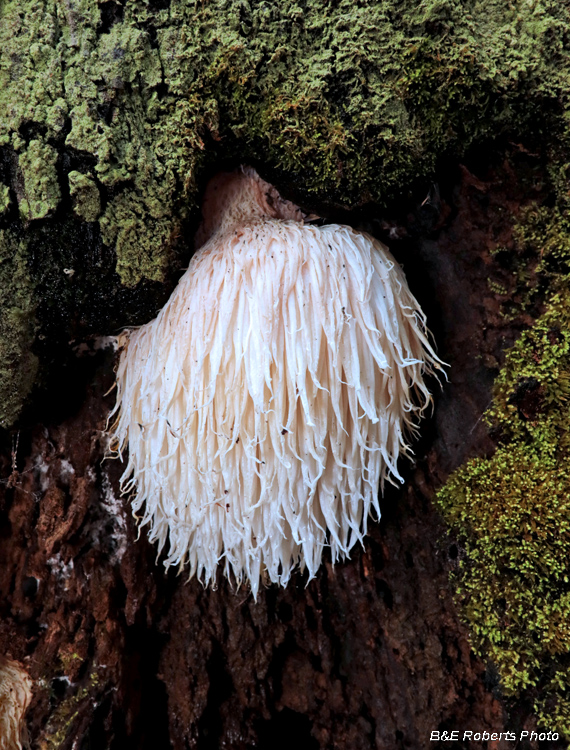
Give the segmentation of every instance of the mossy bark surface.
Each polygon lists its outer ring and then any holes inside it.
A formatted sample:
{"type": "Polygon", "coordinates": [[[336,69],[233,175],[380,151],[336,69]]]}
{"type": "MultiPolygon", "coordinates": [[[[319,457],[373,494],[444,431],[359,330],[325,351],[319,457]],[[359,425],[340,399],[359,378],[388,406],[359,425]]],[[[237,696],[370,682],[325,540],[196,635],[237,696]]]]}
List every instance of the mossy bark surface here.
{"type": "Polygon", "coordinates": [[[520,213],[510,247],[496,246],[495,254],[504,271],[504,283],[495,285],[505,320],[514,319],[524,312],[538,318],[507,352],[505,363],[495,383],[493,401],[484,418],[496,442],[496,451],[489,457],[475,457],[453,475],[439,493],[439,507],[456,535],[465,557],[454,578],[464,617],[471,630],[475,650],[495,663],[505,695],[531,701],[542,727],[556,727],[568,740],[570,733],[570,541],[568,401],[570,393],[570,208],[566,186],[547,180],[551,187],[550,201],[533,201],[520,213]]]}
{"type": "MultiPolygon", "coordinates": [[[[351,0],[296,2],[171,1],[1,0],[0,11],[0,226],[18,227],[29,249],[30,280],[15,278],[6,289],[6,298],[25,295],[43,327],[38,278],[49,272],[64,301],[67,339],[149,319],[157,307],[156,283],[171,286],[191,249],[191,228],[199,188],[207,172],[223,161],[249,161],[303,204],[329,212],[404,199],[419,181],[428,179],[442,159],[457,156],[482,139],[533,137],[555,143],[566,134],[565,107],[568,95],[568,13],[563,3],[543,0],[510,3],[450,0],[355,2],[351,0]],[[108,305],[84,321],[95,284],[108,287],[108,305]],[[66,266],[62,267],[60,233],[70,231],[70,221],[78,237],[65,242],[66,266]],[[65,268],[83,269],[66,285],[65,268]],[[124,290],[138,288],[136,305],[124,290]],[[33,242],[41,244],[40,268],[33,242]]],[[[35,371],[31,368],[0,413],[0,423],[8,427],[29,392],[35,371]]],[[[40,360],[50,364],[40,345],[40,360]]]]}
{"type": "Polygon", "coordinates": [[[491,732],[563,728],[568,697],[567,582],[560,551],[566,554],[566,344],[570,63],[570,15],[564,3],[545,0],[306,1],[260,2],[164,0],[0,0],[0,424],[3,428],[0,495],[0,651],[23,662],[36,682],[29,724],[33,740],[40,748],[264,748],[306,743],[315,748],[425,748],[432,732],[477,728],[491,732]],[[112,405],[113,352],[99,349],[107,336],[154,318],[191,256],[201,190],[213,170],[249,161],[287,196],[310,211],[363,228],[382,239],[402,263],[451,371],[400,492],[387,492],[380,525],[373,525],[366,548],[333,569],[328,563],[307,589],[301,576],[286,591],[268,587],[254,604],[247,591],[234,593],[223,580],[215,592],[164,574],[118,491],[119,465],[104,462],[106,416],[112,405]],[[537,631],[512,615],[532,595],[537,631]],[[540,318],[508,357],[493,397],[493,384],[504,363],[504,350],[540,318]],[[527,533],[530,553],[518,557],[517,539],[527,533]],[[467,459],[474,459],[447,483],[436,505],[437,491],[467,459]],[[493,406],[492,426],[482,417],[493,406]],[[452,530],[448,539],[439,509],[452,530]]]}

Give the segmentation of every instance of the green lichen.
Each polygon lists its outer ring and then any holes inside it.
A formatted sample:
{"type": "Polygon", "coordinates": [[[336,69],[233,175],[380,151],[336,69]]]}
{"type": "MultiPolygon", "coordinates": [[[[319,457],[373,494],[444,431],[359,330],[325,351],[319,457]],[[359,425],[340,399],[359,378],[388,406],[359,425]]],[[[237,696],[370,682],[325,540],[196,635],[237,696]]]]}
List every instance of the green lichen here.
{"type": "Polygon", "coordinates": [[[104,242],[115,246],[117,257],[116,269],[123,284],[134,287],[142,278],[160,282],[164,279],[170,257],[169,248],[171,237],[176,233],[178,226],[176,221],[169,215],[165,207],[156,196],[147,193],[143,198],[132,191],[125,191],[114,198],[109,204],[100,222],[102,238],[104,242]]]}
{"type": "Polygon", "coordinates": [[[533,205],[524,210],[515,231],[514,271],[518,274],[517,284],[527,292],[521,295],[521,307],[531,305],[538,294],[547,307],[532,328],[524,333],[508,353],[495,385],[494,402],[486,417],[499,439],[497,451],[490,459],[473,459],[453,474],[438,496],[439,506],[447,523],[465,543],[466,555],[456,576],[457,595],[477,653],[492,660],[498,669],[504,694],[515,697],[527,696],[532,702],[540,725],[570,737],[570,222],[567,190],[559,190],[555,207],[533,205]],[[520,272],[525,266],[531,269],[525,278],[520,272]]]}
{"type": "Polygon", "coordinates": [[[0,304],[0,426],[8,428],[15,420],[34,383],[38,365],[37,359],[31,350],[35,335],[35,324],[33,294],[26,262],[26,244],[8,230],[0,230],[0,288],[2,292],[2,304],[0,304]]]}
{"type": "Polygon", "coordinates": [[[100,193],[94,180],[89,176],[76,171],[72,171],[68,174],[69,188],[75,214],[87,222],[93,222],[97,219],[101,212],[101,204],[100,193]]]}
{"type": "Polygon", "coordinates": [[[0,183],[0,216],[2,216],[8,209],[10,205],[11,201],[9,188],[7,185],[0,183]]]}
{"type": "Polygon", "coordinates": [[[18,197],[20,213],[24,220],[42,219],[57,208],[61,196],[55,167],[57,160],[57,152],[52,146],[39,140],[35,139],[30,141],[28,147],[19,154],[18,164],[22,177],[23,187],[18,197]]]}

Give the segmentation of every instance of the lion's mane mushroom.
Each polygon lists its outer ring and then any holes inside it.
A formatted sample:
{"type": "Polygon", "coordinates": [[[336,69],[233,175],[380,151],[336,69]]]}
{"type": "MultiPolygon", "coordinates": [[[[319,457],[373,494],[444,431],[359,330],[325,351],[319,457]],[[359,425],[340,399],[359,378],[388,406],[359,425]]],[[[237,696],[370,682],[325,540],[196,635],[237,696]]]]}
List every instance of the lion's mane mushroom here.
{"type": "Polygon", "coordinates": [[[387,478],[401,480],[397,465],[398,455],[409,452],[407,441],[431,398],[423,376],[442,366],[428,341],[424,315],[408,288],[404,274],[387,249],[371,236],[341,225],[314,226],[303,223],[303,214],[249,168],[214,178],[206,191],[203,222],[196,238],[199,249],[165,307],[151,323],[126,333],[117,373],[116,419],[112,429],[119,454],[128,446],[128,462],[122,480],[124,490],[134,492],[133,507],[160,551],[169,543],[165,565],[185,565],[204,582],[214,582],[218,563],[223,560],[225,575],[249,579],[255,597],[264,570],[271,581],[286,585],[296,565],[313,577],[319,567],[324,547],[329,545],[333,562],[344,557],[364,537],[371,508],[379,517],[378,490],[387,478]]]}

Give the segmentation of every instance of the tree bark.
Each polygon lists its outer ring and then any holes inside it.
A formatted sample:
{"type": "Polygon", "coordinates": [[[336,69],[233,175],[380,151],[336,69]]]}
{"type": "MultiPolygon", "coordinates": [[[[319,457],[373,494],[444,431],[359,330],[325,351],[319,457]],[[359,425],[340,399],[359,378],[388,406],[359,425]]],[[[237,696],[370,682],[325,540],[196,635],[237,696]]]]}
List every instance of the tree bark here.
{"type": "MultiPolygon", "coordinates": [[[[436,393],[435,413],[416,448],[416,464],[408,468],[404,488],[386,490],[380,523],[372,523],[364,548],[333,568],[328,560],[308,586],[298,573],[285,590],[272,585],[262,589],[256,603],[245,586],[236,592],[221,578],[217,590],[204,590],[198,582],[163,570],[142,529],[139,540],[127,499],[119,491],[120,462],[106,459],[106,417],[113,403],[113,350],[100,350],[78,357],[75,376],[83,391],[82,403],[72,414],[13,431],[2,455],[1,599],[0,652],[20,661],[36,682],[28,722],[35,748],[285,748],[294,743],[311,748],[409,748],[438,747],[430,738],[433,731],[466,730],[496,732],[534,726],[526,706],[501,702],[493,669],[471,653],[468,634],[455,609],[448,577],[463,552],[447,535],[433,504],[434,493],[450,472],[469,456],[490,454],[494,446],[480,417],[491,399],[491,385],[504,349],[525,321],[506,324],[487,282],[503,273],[489,252],[510,242],[514,214],[532,198],[521,184],[521,172],[540,169],[529,157],[510,151],[502,163],[448,169],[427,199],[404,218],[394,216],[381,230],[392,235],[391,247],[407,271],[412,289],[426,310],[451,378],[436,393]]],[[[458,743],[444,747],[486,747],[486,743],[458,743]]]]}
{"type": "Polygon", "coordinates": [[[27,721],[33,748],[44,750],[190,750],[305,747],[332,750],[514,747],[510,741],[432,741],[432,734],[533,729],[536,721],[526,700],[504,702],[494,668],[474,654],[448,579],[465,555],[460,540],[449,537],[434,503],[437,490],[466,458],[491,455],[496,445],[483,420],[504,350],[540,311],[540,299],[527,316],[502,316],[504,296],[494,291],[510,275],[492,251],[513,246],[513,227],[526,204],[549,201],[546,183],[561,180],[564,149],[568,149],[568,21],[565,3],[494,3],[328,0],[260,2],[162,0],[0,0],[0,656],[19,661],[34,681],[27,721]],[[254,601],[246,586],[236,591],[221,577],[215,591],[164,568],[119,490],[120,462],[107,459],[106,419],[113,405],[114,353],[104,337],[154,318],[190,257],[200,189],[211,171],[248,160],[284,194],[306,209],[371,232],[386,244],[401,264],[427,318],[450,377],[435,392],[434,415],[424,426],[402,488],[386,488],[380,522],[371,522],[364,547],[333,568],[327,558],[313,582],[295,574],[286,590],[267,585],[254,601]]]}

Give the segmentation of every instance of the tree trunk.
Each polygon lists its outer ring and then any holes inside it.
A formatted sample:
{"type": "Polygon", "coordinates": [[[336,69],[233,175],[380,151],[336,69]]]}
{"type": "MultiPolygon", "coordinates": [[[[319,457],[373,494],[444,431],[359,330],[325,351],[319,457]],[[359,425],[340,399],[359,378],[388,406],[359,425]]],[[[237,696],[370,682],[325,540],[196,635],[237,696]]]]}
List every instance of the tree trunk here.
{"type": "Polygon", "coordinates": [[[282,3],[54,0],[0,1],[0,406],[1,442],[0,471],[0,655],[20,662],[34,682],[27,724],[33,747],[43,750],[270,749],[298,747],[332,750],[514,747],[512,742],[464,741],[464,731],[496,733],[536,728],[536,720],[525,700],[502,701],[497,672],[471,651],[469,634],[454,603],[450,577],[465,554],[459,540],[449,537],[433,501],[449,474],[470,457],[492,455],[495,443],[483,420],[504,351],[533,317],[503,317],[504,296],[492,291],[507,275],[492,251],[513,246],[513,227],[523,206],[548,199],[548,145],[540,140],[562,123],[561,52],[569,27],[561,5],[536,19],[528,2],[513,21],[508,7],[463,12],[467,3],[334,2],[282,3]],[[191,254],[197,197],[209,172],[248,160],[287,197],[330,218],[367,230],[385,242],[401,264],[425,313],[450,379],[434,384],[435,414],[425,423],[402,489],[386,488],[380,522],[371,522],[364,546],[334,568],[327,558],[311,583],[297,573],[285,590],[269,584],[254,601],[246,585],[236,592],[221,576],[215,591],[164,568],[119,490],[120,461],[105,459],[116,355],[105,337],[154,317],[191,254]],[[458,741],[433,739],[457,729],[458,741]]]}
{"type": "Polygon", "coordinates": [[[293,742],[312,748],[424,748],[434,731],[469,730],[495,732],[532,725],[523,705],[508,708],[497,699],[494,671],[474,656],[454,604],[448,578],[462,552],[447,535],[433,504],[434,491],[466,457],[491,452],[492,443],[481,420],[502,349],[517,333],[498,316],[498,302],[486,282],[500,273],[488,251],[510,241],[511,213],[526,200],[516,179],[517,157],[512,155],[502,166],[491,165],[475,177],[465,166],[448,175],[448,184],[402,224],[393,219],[392,230],[408,237],[391,244],[408,271],[413,290],[424,304],[451,376],[436,396],[435,414],[416,449],[417,463],[409,468],[404,488],[386,490],[380,524],[372,523],[364,548],[333,568],[328,560],[308,586],[298,573],[285,591],[270,584],[255,602],[245,586],[236,592],[221,578],[217,590],[204,590],[197,581],[165,573],[142,529],[139,540],[127,499],[119,493],[120,463],[105,458],[105,419],[113,403],[113,350],[82,355],[76,375],[85,385],[83,402],[73,415],[13,431],[3,454],[0,651],[21,661],[35,681],[33,703],[27,717],[36,747],[145,748],[289,747],[293,742]]]}

